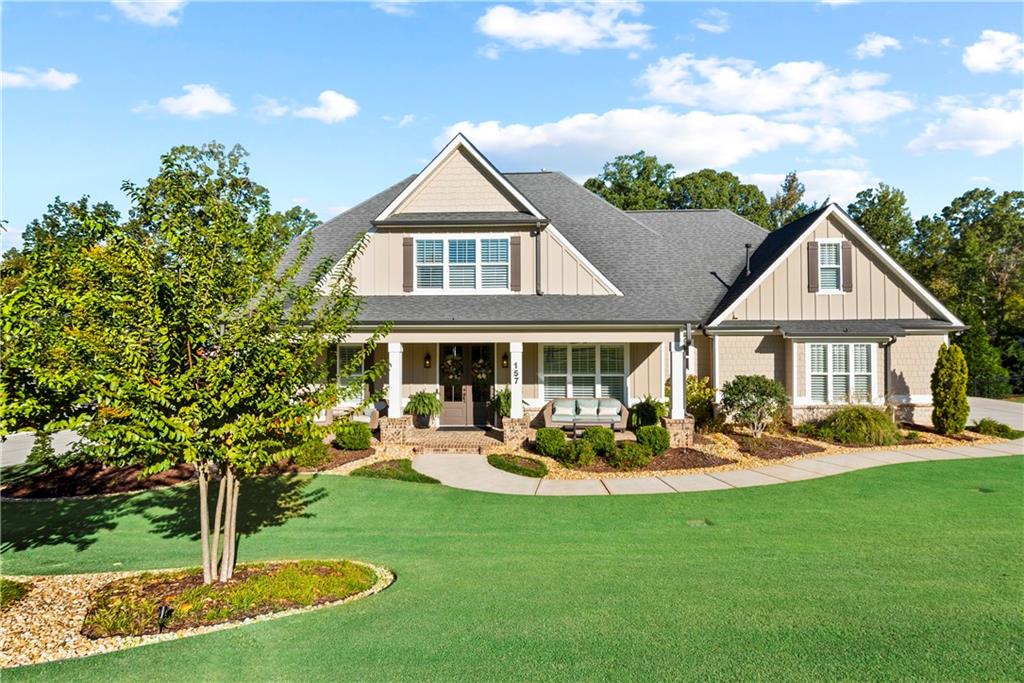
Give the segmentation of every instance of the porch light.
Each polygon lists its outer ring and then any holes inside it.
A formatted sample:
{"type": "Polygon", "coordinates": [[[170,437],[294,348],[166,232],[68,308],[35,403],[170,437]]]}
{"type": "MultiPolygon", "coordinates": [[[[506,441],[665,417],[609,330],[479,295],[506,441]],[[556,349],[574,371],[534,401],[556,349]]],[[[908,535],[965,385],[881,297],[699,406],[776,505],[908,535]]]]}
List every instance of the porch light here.
{"type": "Polygon", "coordinates": [[[165,604],[160,604],[157,609],[157,616],[159,631],[162,632],[173,611],[169,605],[165,604]]]}
{"type": "Polygon", "coordinates": [[[430,369],[432,366],[432,360],[431,355],[428,351],[424,356],[423,363],[423,367],[426,369],[430,369]]]}
{"type": "Polygon", "coordinates": [[[509,355],[506,351],[502,356],[501,361],[501,367],[504,368],[508,368],[509,366],[509,355]]]}

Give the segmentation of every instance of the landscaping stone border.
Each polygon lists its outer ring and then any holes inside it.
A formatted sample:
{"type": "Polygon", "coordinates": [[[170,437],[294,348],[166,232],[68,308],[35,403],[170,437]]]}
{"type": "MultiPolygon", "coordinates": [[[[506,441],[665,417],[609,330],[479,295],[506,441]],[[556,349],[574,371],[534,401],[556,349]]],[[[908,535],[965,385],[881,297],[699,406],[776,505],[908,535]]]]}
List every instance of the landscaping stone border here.
{"type": "Polygon", "coordinates": [[[198,635],[264,621],[272,620],[347,603],[381,592],[394,582],[395,574],[386,567],[356,560],[345,560],[374,570],[378,580],[368,589],[335,601],[260,615],[243,620],[143,636],[115,636],[93,640],[80,633],[90,602],[91,593],[114,580],[146,573],[154,574],[174,572],[182,569],[166,569],[86,574],[27,576],[5,576],[10,579],[32,583],[32,587],[24,597],[0,613],[0,670],[66,659],[89,656],[198,635]]]}

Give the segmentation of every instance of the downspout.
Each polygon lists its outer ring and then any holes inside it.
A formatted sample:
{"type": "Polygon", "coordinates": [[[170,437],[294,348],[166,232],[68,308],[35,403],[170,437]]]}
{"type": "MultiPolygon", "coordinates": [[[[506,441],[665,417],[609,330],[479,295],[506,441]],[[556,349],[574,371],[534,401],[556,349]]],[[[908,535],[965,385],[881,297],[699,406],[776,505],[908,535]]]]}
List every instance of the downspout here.
{"type": "Polygon", "coordinates": [[[543,295],[541,268],[541,234],[547,224],[539,221],[536,224],[536,229],[531,233],[535,240],[535,290],[537,295],[543,295]]]}
{"type": "Polygon", "coordinates": [[[882,345],[883,353],[883,364],[884,368],[883,383],[883,394],[884,404],[888,409],[890,406],[890,379],[892,363],[891,360],[891,346],[895,343],[897,338],[892,335],[887,342],[882,345]]]}

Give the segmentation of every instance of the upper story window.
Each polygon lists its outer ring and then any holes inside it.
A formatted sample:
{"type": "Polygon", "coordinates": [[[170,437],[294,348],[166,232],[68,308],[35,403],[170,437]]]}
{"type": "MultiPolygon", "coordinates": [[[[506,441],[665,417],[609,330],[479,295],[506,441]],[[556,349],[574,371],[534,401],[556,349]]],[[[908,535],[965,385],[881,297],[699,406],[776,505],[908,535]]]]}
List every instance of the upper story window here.
{"type": "Polygon", "coordinates": [[[818,248],[819,293],[840,293],[842,289],[842,269],[841,240],[833,241],[819,241],[818,248]]]}
{"type": "Polygon", "coordinates": [[[415,243],[415,290],[470,291],[510,291],[510,241],[508,237],[439,237],[435,238],[416,238],[415,243]]]}

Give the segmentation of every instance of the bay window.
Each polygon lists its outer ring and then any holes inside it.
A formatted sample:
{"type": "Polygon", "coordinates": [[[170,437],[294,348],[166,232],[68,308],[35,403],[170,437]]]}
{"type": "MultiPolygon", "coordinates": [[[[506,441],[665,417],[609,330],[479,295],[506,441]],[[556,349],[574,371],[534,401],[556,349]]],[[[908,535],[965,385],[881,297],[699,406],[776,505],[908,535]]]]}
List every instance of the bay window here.
{"type": "Polygon", "coordinates": [[[488,291],[508,291],[510,286],[510,241],[508,237],[452,237],[416,238],[415,243],[415,290],[463,291],[467,292],[488,291]]]}
{"type": "Polygon", "coordinates": [[[543,345],[541,349],[541,382],[543,389],[543,399],[548,400],[564,397],[612,397],[627,404],[625,347],[621,345],[543,345]]]}
{"type": "Polygon", "coordinates": [[[865,403],[872,401],[875,344],[867,343],[843,343],[835,344],[813,343],[808,345],[808,396],[813,403],[865,403]]]}

